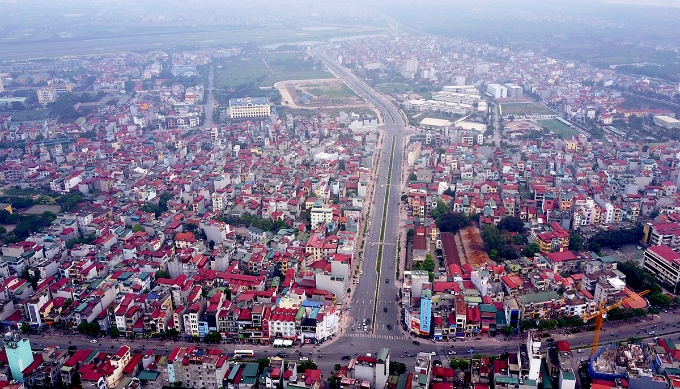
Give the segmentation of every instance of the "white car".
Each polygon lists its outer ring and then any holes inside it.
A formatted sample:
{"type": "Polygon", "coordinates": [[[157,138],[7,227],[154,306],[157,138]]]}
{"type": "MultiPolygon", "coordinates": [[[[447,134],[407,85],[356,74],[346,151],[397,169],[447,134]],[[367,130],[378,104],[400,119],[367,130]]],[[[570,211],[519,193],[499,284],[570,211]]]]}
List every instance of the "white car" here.
{"type": "Polygon", "coordinates": [[[371,243],[371,247],[374,247],[374,243],[371,243]]]}
{"type": "Polygon", "coordinates": [[[437,353],[433,351],[434,352],[430,352],[430,355],[433,356],[437,355],[437,353]]]}
{"type": "Polygon", "coordinates": [[[309,359],[308,357],[302,356],[301,358],[300,356],[300,361],[308,361],[309,359]]]}
{"type": "Polygon", "coordinates": [[[96,344],[98,341],[95,339],[93,339],[89,341],[89,343],[94,344],[96,344]]]}
{"type": "Polygon", "coordinates": [[[359,273],[361,276],[363,273],[362,269],[359,273]]]}

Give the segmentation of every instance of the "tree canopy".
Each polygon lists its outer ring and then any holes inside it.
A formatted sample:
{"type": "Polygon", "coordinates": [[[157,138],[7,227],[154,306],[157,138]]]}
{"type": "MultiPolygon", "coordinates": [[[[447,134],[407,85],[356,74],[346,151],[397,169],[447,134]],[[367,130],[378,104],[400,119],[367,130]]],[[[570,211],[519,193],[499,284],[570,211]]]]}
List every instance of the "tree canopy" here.
{"type": "Polygon", "coordinates": [[[624,245],[638,242],[643,237],[643,227],[634,227],[627,229],[622,229],[611,231],[601,231],[595,234],[589,241],[589,249],[598,252],[600,247],[607,247],[617,249],[624,245]],[[595,244],[598,250],[593,249],[590,245],[595,244]]]}
{"type": "Polygon", "coordinates": [[[524,222],[520,218],[513,216],[509,216],[502,219],[498,224],[498,229],[523,234],[525,231],[524,222]]]}

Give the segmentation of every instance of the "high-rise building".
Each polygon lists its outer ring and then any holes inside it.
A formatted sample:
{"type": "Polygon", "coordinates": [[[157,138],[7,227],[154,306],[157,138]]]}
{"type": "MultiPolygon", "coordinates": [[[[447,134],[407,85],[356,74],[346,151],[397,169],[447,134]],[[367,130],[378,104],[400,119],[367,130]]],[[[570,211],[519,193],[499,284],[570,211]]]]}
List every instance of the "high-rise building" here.
{"type": "Polygon", "coordinates": [[[507,90],[507,97],[512,98],[519,98],[523,96],[523,88],[515,84],[506,84],[507,90]]]}
{"type": "Polygon", "coordinates": [[[52,102],[56,101],[57,92],[55,87],[49,86],[48,87],[38,88],[37,91],[37,96],[39,103],[44,105],[52,102]]]}
{"type": "Polygon", "coordinates": [[[4,345],[13,380],[22,383],[23,379],[22,371],[34,361],[32,352],[30,342],[27,338],[22,338],[19,333],[11,332],[5,333],[4,341],[4,345]]]}
{"type": "Polygon", "coordinates": [[[502,85],[493,83],[487,85],[487,94],[494,98],[507,98],[508,96],[508,88],[502,85]]]}
{"type": "Polygon", "coordinates": [[[484,74],[489,72],[489,64],[487,63],[482,63],[480,64],[476,64],[474,67],[474,74],[484,74]]]}
{"type": "Polygon", "coordinates": [[[4,92],[4,87],[2,77],[0,77],[0,93],[4,92]]]}

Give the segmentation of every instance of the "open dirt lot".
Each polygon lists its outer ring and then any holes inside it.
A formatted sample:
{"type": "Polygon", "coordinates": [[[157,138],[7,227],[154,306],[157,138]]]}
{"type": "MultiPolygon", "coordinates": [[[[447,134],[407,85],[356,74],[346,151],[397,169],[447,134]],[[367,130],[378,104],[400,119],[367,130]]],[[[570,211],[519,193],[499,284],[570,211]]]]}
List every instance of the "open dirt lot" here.
{"type": "Polygon", "coordinates": [[[341,81],[337,79],[315,79],[313,80],[291,80],[278,82],[273,86],[281,93],[282,99],[282,105],[295,109],[343,108],[360,107],[370,107],[341,81]]]}

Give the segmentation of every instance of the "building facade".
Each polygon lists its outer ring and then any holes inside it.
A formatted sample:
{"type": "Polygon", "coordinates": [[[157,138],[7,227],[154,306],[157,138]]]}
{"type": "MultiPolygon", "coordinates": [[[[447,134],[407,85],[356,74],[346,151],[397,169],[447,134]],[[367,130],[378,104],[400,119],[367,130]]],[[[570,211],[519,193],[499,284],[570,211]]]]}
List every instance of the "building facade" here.
{"type": "Polygon", "coordinates": [[[229,102],[230,117],[234,118],[268,117],[271,113],[271,107],[266,97],[247,97],[245,98],[230,99],[229,102]]]}

